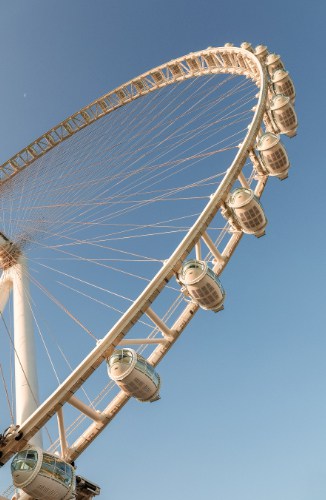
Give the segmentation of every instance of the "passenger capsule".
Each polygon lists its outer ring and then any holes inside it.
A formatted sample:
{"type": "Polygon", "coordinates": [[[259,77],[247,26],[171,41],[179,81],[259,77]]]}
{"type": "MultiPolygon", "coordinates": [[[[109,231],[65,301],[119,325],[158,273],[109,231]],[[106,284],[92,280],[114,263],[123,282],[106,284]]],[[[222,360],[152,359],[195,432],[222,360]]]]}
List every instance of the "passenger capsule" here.
{"type": "Polygon", "coordinates": [[[272,76],[274,72],[278,69],[284,69],[284,65],[279,55],[278,55],[274,53],[268,55],[265,61],[266,66],[270,77],[272,76]]]}
{"type": "Polygon", "coordinates": [[[108,360],[108,373],[110,378],[115,381],[120,388],[127,394],[137,399],[142,402],[152,402],[160,399],[159,393],[160,385],[160,378],[152,366],[147,362],[148,361],[131,348],[122,348],[124,349],[115,350],[108,360]]]}
{"type": "Polygon", "coordinates": [[[262,237],[265,233],[265,229],[267,222],[262,206],[252,190],[247,188],[242,187],[234,190],[230,195],[227,204],[232,210],[243,232],[249,234],[253,234],[257,237],[262,237]]]}
{"type": "Polygon", "coordinates": [[[251,42],[245,42],[241,43],[241,48],[249,51],[253,53],[254,51],[254,50],[251,44],[249,43],[251,42]]]}
{"type": "Polygon", "coordinates": [[[259,140],[257,145],[257,149],[262,162],[268,172],[270,176],[276,176],[280,179],[284,180],[283,179],[287,178],[290,165],[286,151],[283,145],[280,140],[279,136],[269,132],[262,135],[259,140]]]}
{"type": "Polygon", "coordinates": [[[268,55],[268,50],[266,46],[264,45],[259,45],[255,48],[255,52],[254,52],[257,58],[263,63],[268,55]]]}
{"type": "Polygon", "coordinates": [[[290,137],[292,137],[296,135],[298,123],[296,114],[289,97],[279,94],[274,96],[273,96],[270,102],[270,108],[275,123],[277,127],[279,132],[285,134],[290,137]]]}
{"type": "Polygon", "coordinates": [[[184,285],[184,290],[192,299],[196,303],[203,309],[210,310],[217,312],[222,309],[225,296],[224,290],[217,276],[208,266],[206,262],[198,260],[192,259],[183,264],[179,277],[180,282],[184,285]]]}
{"type": "Polygon", "coordinates": [[[271,78],[273,89],[276,94],[283,94],[291,99],[292,104],[294,104],[296,92],[295,94],[295,88],[292,80],[289,75],[288,71],[281,69],[277,69],[273,74],[271,78]]]}
{"type": "Polygon", "coordinates": [[[19,452],[14,458],[11,464],[11,470],[14,485],[32,497],[41,500],[67,500],[75,498],[76,481],[74,467],[55,456],[45,452],[41,448],[33,447],[19,452]]]}

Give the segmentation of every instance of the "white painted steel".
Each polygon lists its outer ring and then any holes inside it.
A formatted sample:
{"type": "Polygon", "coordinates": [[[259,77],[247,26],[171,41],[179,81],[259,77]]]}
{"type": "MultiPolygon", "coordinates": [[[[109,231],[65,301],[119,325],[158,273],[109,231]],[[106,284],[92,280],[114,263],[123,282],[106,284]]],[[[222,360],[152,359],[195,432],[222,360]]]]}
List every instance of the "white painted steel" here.
{"type": "Polygon", "coordinates": [[[68,403],[78,409],[83,413],[90,418],[95,421],[104,421],[105,419],[101,413],[97,411],[90,407],[74,396],[73,396],[69,399],[68,403]]]}
{"type": "Polygon", "coordinates": [[[160,344],[164,344],[169,341],[165,338],[160,338],[156,337],[154,338],[134,339],[129,339],[131,338],[121,340],[119,344],[119,346],[140,345],[160,344]]]}
{"type": "Polygon", "coordinates": [[[232,74],[243,75],[254,80],[259,86],[262,81],[261,66],[257,58],[248,50],[231,46],[226,46],[218,48],[211,47],[205,50],[191,53],[183,57],[171,61],[155,68],[122,85],[93,102],[51,129],[0,166],[0,184],[5,183],[9,178],[13,177],[56,146],[93,122],[136,99],[165,86],[191,78],[211,74],[232,74]]]}
{"type": "Polygon", "coordinates": [[[1,315],[4,310],[9,298],[11,290],[12,290],[12,282],[9,271],[4,271],[0,279],[0,307],[1,315]]]}
{"type": "MultiPolygon", "coordinates": [[[[202,238],[205,243],[213,256],[216,262],[219,262],[223,264],[224,260],[223,256],[220,253],[216,247],[216,246],[206,231],[204,234],[203,232],[202,238]]],[[[201,259],[196,256],[197,259],[200,260],[202,260],[201,259]]]]}
{"type": "MultiPolygon", "coordinates": [[[[224,178],[199,217],[182,241],[150,283],[118,321],[98,344],[46,401],[41,404],[32,414],[21,420],[22,439],[18,442],[10,440],[2,449],[2,462],[6,462],[16,450],[21,449],[32,439],[38,429],[42,428],[54,413],[61,411],[62,405],[71,399],[71,396],[111,353],[141,316],[145,313],[158,325],[165,334],[173,332],[165,343],[158,345],[147,361],[155,367],[165,355],[198,310],[198,305],[189,303],[169,331],[164,332],[162,321],[155,321],[152,313],[148,313],[151,304],[168,282],[179,270],[184,260],[192,249],[203,235],[219,209],[223,206],[234,183],[239,176],[248,156],[248,152],[252,150],[264,116],[268,86],[265,68],[254,54],[245,49],[227,46],[193,53],[156,68],[148,72],[107,94],[60,124],[51,130],[0,167],[2,184],[17,174],[58,144],[94,121],[135,99],[160,88],[189,78],[211,74],[237,74],[251,78],[259,90],[258,99],[247,134],[224,178]]],[[[102,412],[103,420],[93,422],[66,452],[68,460],[75,460],[99,434],[130,398],[120,392],[102,412]]],[[[213,271],[218,268],[220,272],[226,265],[242,236],[241,232],[232,236],[222,253],[222,260],[217,250],[215,257],[219,257],[213,271]]],[[[261,193],[266,183],[266,178],[258,181],[256,189],[261,193]]],[[[24,313],[19,319],[25,324],[24,328],[29,332],[28,319],[24,313]]],[[[18,302],[18,310],[25,311],[24,306],[18,302]]],[[[20,285],[17,279],[16,288],[20,285]]],[[[33,409],[29,407],[28,413],[33,409]]]]}
{"type": "Polygon", "coordinates": [[[159,317],[149,306],[146,310],[146,314],[153,322],[158,328],[166,339],[170,339],[173,335],[173,333],[167,326],[159,317]]]}
{"type": "MultiPolygon", "coordinates": [[[[33,325],[30,303],[30,297],[28,277],[28,272],[25,258],[21,255],[17,264],[10,268],[13,290],[14,320],[15,371],[16,416],[16,424],[21,425],[38,408],[39,404],[38,387],[37,366],[33,325]]],[[[41,431],[33,435],[29,441],[36,446],[42,447],[42,442],[41,431]]]]}
{"type": "Polygon", "coordinates": [[[58,427],[61,451],[61,457],[63,458],[67,455],[68,445],[66,437],[64,420],[63,411],[61,407],[57,412],[58,427]]]}

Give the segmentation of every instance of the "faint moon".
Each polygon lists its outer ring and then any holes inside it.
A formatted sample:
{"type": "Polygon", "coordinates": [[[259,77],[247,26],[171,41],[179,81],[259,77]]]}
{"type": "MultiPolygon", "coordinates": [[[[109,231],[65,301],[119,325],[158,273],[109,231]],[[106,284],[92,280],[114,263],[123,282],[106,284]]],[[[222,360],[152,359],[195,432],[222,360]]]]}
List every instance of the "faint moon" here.
{"type": "Polygon", "coordinates": [[[24,93],[23,96],[25,99],[27,97],[27,93],[24,93]]]}

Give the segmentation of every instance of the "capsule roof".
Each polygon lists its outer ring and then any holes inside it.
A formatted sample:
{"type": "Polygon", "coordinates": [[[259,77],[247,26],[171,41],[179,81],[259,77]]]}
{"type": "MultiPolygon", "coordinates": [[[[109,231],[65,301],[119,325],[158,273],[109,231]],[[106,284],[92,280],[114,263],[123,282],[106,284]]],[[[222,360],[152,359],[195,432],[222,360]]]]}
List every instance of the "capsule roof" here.
{"type": "Polygon", "coordinates": [[[183,264],[182,269],[180,275],[181,280],[184,284],[189,285],[194,284],[201,280],[206,273],[207,269],[207,264],[206,262],[194,259],[190,259],[192,260],[187,261],[183,264]]]}
{"type": "Polygon", "coordinates": [[[267,52],[267,46],[263,45],[260,45],[256,46],[255,50],[255,54],[258,56],[259,56],[265,52],[267,52]]]}
{"type": "Polygon", "coordinates": [[[110,377],[114,380],[119,380],[127,376],[132,370],[137,360],[137,354],[133,349],[129,348],[124,348],[122,349],[118,349],[114,351],[108,360],[108,365],[109,373],[110,377]]]}
{"type": "Polygon", "coordinates": [[[274,63],[280,59],[280,55],[274,54],[276,53],[272,53],[268,55],[266,59],[266,64],[269,65],[274,63]]]}
{"type": "Polygon", "coordinates": [[[270,102],[270,109],[273,111],[281,108],[286,105],[290,102],[290,98],[282,94],[278,94],[274,96],[273,96],[270,102]]]}
{"type": "Polygon", "coordinates": [[[257,145],[257,150],[260,151],[265,151],[271,148],[280,142],[280,140],[279,136],[270,132],[267,132],[261,136],[257,145]]]}
{"type": "Polygon", "coordinates": [[[275,71],[272,76],[271,79],[273,83],[276,83],[282,80],[288,76],[289,75],[288,71],[287,71],[283,69],[279,69],[275,71]]]}
{"type": "Polygon", "coordinates": [[[245,42],[241,43],[241,48],[247,50],[251,52],[253,52],[253,48],[250,42],[245,42]]]}
{"type": "Polygon", "coordinates": [[[231,193],[229,198],[228,203],[231,208],[240,208],[244,206],[250,202],[253,198],[254,196],[254,192],[250,189],[245,188],[241,187],[243,188],[238,188],[234,191],[231,193]]]}

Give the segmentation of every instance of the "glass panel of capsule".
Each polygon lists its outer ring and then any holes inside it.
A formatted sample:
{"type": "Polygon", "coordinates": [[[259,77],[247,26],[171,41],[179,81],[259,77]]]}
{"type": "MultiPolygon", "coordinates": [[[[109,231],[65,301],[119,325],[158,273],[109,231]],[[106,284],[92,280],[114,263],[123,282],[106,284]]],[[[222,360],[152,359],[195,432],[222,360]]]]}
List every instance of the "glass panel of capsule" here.
{"type": "Polygon", "coordinates": [[[72,465],[68,464],[61,460],[57,459],[51,455],[43,452],[43,458],[40,473],[41,474],[56,480],[66,485],[66,486],[70,486],[72,482],[73,476],[72,465]]]}
{"type": "Polygon", "coordinates": [[[36,450],[24,450],[20,452],[14,457],[14,458],[11,464],[11,468],[12,472],[16,471],[17,470],[31,470],[35,469],[37,462],[38,458],[38,454],[36,450]]]}

